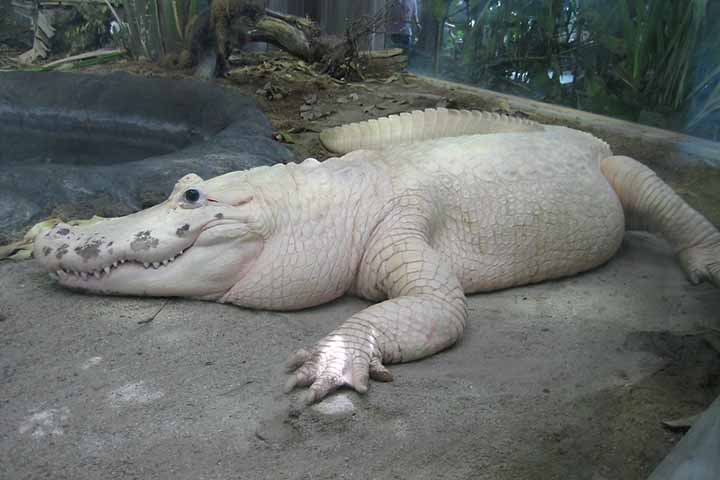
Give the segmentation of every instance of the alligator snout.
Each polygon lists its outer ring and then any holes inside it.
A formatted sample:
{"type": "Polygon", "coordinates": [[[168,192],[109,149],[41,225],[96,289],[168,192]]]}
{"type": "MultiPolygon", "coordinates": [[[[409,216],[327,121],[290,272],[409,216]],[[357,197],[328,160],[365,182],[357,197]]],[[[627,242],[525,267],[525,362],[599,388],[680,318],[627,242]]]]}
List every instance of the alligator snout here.
{"type": "Polygon", "coordinates": [[[70,225],[64,223],[60,223],[53,228],[37,237],[34,243],[34,257],[46,266],[58,265],[63,258],[67,255],[71,248],[71,244],[75,243],[75,238],[70,225]]]}
{"type": "Polygon", "coordinates": [[[97,263],[102,257],[112,255],[112,243],[102,236],[98,236],[93,232],[83,232],[81,227],[73,227],[64,223],[60,223],[50,230],[36,238],[34,248],[34,256],[47,268],[52,271],[56,270],[65,266],[72,266],[78,268],[82,265],[91,265],[97,263]]]}

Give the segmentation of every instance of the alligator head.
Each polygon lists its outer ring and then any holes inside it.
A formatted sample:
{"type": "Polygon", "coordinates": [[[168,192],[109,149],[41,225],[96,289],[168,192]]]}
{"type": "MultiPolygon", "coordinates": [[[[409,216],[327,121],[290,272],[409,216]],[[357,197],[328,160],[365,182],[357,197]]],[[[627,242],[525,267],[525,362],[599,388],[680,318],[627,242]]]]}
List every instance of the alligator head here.
{"type": "Polygon", "coordinates": [[[246,275],[263,249],[265,226],[258,203],[248,188],[242,188],[244,172],[235,172],[205,181],[193,173],[180,179],[167,201],[129,216],[108,219],[94,224],[72,227],[66,224],[60,224],[35,239],[34,255],[63,286],[91,292],[134,295],[179,296],[213,299],[219,298],[246,275]]]}

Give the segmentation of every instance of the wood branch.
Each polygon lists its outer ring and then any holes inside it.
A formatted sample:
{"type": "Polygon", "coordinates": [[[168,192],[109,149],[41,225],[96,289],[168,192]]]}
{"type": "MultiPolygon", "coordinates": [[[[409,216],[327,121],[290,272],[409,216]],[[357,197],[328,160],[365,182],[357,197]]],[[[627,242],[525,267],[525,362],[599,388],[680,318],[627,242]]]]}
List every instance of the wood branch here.
{"type": "Polygon", "coordinates": [[[276,46],[306,61],[313,61],[317,46],[315,45],[313,32],[309,29],[298,28],[298,26],[282,19],[267,15],[263,15],[246,30],[250,40],[267,42],[276,46]]]}
{"type": "MultiPolygon", "coordinates": [[[[106,0],[49,0],[45,1],[40,1],[39,4],[40,8],[47,7],[52,7],[73,6],[79,4],[96,4],[100,5],[106,3],[106,0]]],[[[122,2],[119,0],[108,0],[115,6],[122,6],[122,2]]]]}
{"type": "MultiPolygon", "coordinates": [[[[265,42],[273,45],[311,64],[319,64],[318,70],[340,79],[355,79],[362,78],[357,55],[357,38],[370,32],[367,28],[349,29],[344,38],[323,37],[316,23],[309,19],[268,10],[244,0],[213,0],[210,14],[197,17],[192,23],[191,34],[186,36],[187,40],[184,56],[191,59],[193,65],[217,65],[216,72],[222,74],[229,70],[228,60],[233,49],[239,49],[248,41],[265,42]],[[210,50],[216,51],[216,62],[207,62],[210,50]]],[[[207,71],[208,67],[202,66],[202,73],[207,71]]]]}
{"type": "Polygon", "coordinates": [[[297,24],[302,23],[306,24],[307,28],[312,28],[313,23],[310,19],[306,18],[298,17],[293,15],[275,11],[270,9],[265,9],[265,15],[293,24],[297,24]]]}
{"type": "Polygon", "coordinates": [[[386,77],[402,71],[406,69],[408,64],[408,57],[402,49],[396,48],[384,50],[359,52],[359,56],[362,66],[362,71],[364,75],[386,77]]]}
{"type": "Polygon", "coordinates": [[[126,49],[122,48],[120,49],[101,49],[76,55],[53,61],[43,65],[46,68],[51,67],[55,67],[67,63],[99,57],[101,56],[118,55],[118,56],[126,53],[126,49]]]}

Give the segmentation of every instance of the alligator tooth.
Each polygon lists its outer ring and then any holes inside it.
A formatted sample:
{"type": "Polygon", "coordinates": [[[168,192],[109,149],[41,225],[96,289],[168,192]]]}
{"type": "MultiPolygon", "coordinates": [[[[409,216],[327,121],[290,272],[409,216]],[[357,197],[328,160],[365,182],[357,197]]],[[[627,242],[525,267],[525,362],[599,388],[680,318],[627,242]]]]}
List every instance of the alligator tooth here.
{"type": "Polygon", "coordinates": [[[160,264],[159,262],[153,262],[152,264],[155,269],[159,268],[160,264]]]}
{"type": "Polygon", "coordinates": [[[112,267],[108,266],[105,266],[103,270],[105,274],[109,274],[110,272],[110,268],[112,267]]]}
{"type": "Polygon", "coordinates": [[[173,262],[176,257],[176,256],[170,258],[166,261],[170,262],[173,262]]]}
{"type": "Polygon", "coordinates": [[[58,276],[57,272],[49,272],[48,274],[52,280],[58,280],[59,278],[59,274],[58,276]]]}
{"type": "Polygon", "coordinates": [[[95,277],[95,278],[100,279],[101,276],[99,271],[94,271],[93,274],[95,277]]]}
{"type": "Polygon", "coordinates": [[[169,262],[171,260],[166,260],[168,259],[162,261],[163,266],[166,266],[169,262]]]}
{"type": "Polygon", "coordinates": [[[83,280],[87,280],[87,273],[83,271],[81,273],[80,271],[80,276],[83,280]]]}
{"type": "Polygon", "coordinates": [[[127,260],[123,259],[119,261],[120,264],[124,264],[126,261],[127,260]]]}
{"type": "Polygon", "coordinates": [[[149,268],[150,264],[148,262],[144,262],[143,264],[144,268],[147,268],[145,269],[149,268]]]}
{"type": "Polygon", "coordinates": [[[115,267],[115,269],[118,265],[118,261],[114,261],[112,265],[112,267],[115,267]]]}
{"type": "Polygon", "coordinates": [[[62,270],[58,270],[57,273],[58,275],[61,279],[65,279],[67,277],[68,273],[66,271],[62,270]]]}

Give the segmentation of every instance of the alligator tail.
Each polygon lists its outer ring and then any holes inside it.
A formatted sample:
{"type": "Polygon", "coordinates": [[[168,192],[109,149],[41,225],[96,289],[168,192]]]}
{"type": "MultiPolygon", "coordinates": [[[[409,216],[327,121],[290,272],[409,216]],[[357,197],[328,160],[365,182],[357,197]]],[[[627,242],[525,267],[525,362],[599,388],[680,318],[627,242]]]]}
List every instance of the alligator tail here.
{"type": "Polygon", "coordinates": [[[341,154],[356,150],[365,149],[379,150],[395,145],[413,143],[437,138],[496,133],[541,131],[545,128],[540,124],[525,119],[487,112],[439,108],[392,115],[386,117],[344,125],[324,130],[320,135],[320,140],[329,151],[341,154]]]}

